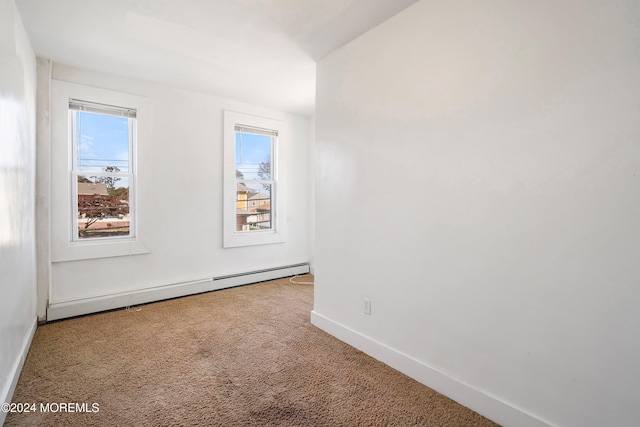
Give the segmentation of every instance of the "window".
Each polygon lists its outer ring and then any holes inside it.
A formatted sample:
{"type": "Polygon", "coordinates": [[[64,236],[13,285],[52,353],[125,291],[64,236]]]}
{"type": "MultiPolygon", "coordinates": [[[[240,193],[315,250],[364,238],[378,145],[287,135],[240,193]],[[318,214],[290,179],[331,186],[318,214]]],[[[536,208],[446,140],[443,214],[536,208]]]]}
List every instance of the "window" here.
{"type": "Polygon", "coordinates": [[[73,221],[72,240],[118,238],[135,236],[134,164],[133,157],[136,135],[136,109],[111,106],[72,99],[69,102],[72,154],[71,186],[73,195],[72,200],[72,216],[73,221]]]}
{"type": "Polygon", "coordinates": [[[283,222],[279,220],[283,214],[284,206],[280,189],[282,174],[279,168],[278,155],[278,147],[282,142],[282,131],[283,125],[280,121],[227,111],[225,115],[225,202],[224,247],[230,247],[283,242],[283,222]]]}
{"type": "Polygon", "coordinates": [[[51,257],[54,262],[143,254],[150,252],[146,241],[152,203],[150,192],[145,190],[152,187],[150,163],[151,153],[151,104],[146,97],[51,79],[51,134],[50,167],[51,202],[50,207],[51,229],[51,257]]]}

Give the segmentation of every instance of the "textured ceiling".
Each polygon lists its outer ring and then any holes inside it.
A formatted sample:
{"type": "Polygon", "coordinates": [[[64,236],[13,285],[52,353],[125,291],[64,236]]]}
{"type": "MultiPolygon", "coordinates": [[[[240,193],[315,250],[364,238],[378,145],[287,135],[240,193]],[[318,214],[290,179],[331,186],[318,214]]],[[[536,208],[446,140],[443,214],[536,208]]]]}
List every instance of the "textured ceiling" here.
{"type": "Polygon", "coordinates": [[[350,41],[409,6],[418,0],[96,0],[15,0],[20,12],[36,54],[60,63],[144,79],[240,101],[301,114],[313,114],[315,83],[315,61],[350,41]]]}

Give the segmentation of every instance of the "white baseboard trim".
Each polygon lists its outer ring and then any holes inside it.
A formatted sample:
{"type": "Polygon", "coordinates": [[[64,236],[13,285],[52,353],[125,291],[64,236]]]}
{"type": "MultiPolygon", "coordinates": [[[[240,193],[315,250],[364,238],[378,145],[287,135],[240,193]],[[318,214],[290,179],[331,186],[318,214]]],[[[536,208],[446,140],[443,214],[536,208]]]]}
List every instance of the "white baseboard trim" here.
{"type": "MultiPolygon", "coordinates": [[[[35,333],[37,326],[37,318],[34,316],[34,320],[27,335],[25,336],[19,353],[9,373],[6,383],[3,385],[0,397],[0,403],[11,403],[17,384],[35,333]]],[[[4,424],[6,417],[6,412],[0,410],[0,426],[4,424]]]]}
{"type": "Polygon", "coordinates": [[[47,322],[91,313],[126,307],[195,294],[286,277],[309,272],[309,265],[305,263],[262,270],[204,279],[156,287],[123,293],[56,303],[51,303],[47,309],[47,322]]]}
{"type": "Polygon", "coordinates": [[[516,407],[435,369],[417,360],[330,319],[315,311],[311,311],[311,323],[331,335],[410,377],[421,383],[505,427],[551,427],[552,425],[516,407]]]}

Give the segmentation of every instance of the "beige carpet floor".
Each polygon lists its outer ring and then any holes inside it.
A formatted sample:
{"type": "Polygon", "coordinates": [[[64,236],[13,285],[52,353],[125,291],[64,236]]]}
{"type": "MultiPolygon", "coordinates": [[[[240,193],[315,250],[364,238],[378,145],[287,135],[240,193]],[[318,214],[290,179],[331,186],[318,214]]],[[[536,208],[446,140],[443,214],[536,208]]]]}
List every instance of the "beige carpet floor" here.
{"type": "Polygon", "coordinates": [[[61,426],[65,425],[96,426],[406,426],[496,426],[491,421],[420,384],[312,326],[308,320],[313,303],[313,285],[290,284],[288,278],[72,319],[39,326],[37,330],[13,399],[17,403],[36,403],[36,413],[9,413],[6,426],[61,426]],[[72,403],[71,407],[82,412],[60,411],[61,403],[72,403]],[[43,412],[39,404],[49,404],[49,412],[43,412]]]}

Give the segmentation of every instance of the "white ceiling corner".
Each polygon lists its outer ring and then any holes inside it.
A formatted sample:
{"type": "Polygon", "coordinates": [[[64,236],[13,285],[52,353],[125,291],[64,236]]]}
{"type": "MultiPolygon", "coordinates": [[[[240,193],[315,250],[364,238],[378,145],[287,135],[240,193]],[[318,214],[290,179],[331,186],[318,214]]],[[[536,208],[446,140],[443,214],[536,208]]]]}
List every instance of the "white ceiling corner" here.
{"type": "Polygon", "coordinates": [[[118,74],[211,94],[230,99],[301,114],[313,114],[315,98],[315,61],[352,40],[418,0],[109,0],[15,0],[36,54],[59,63],[118,74]]]}

